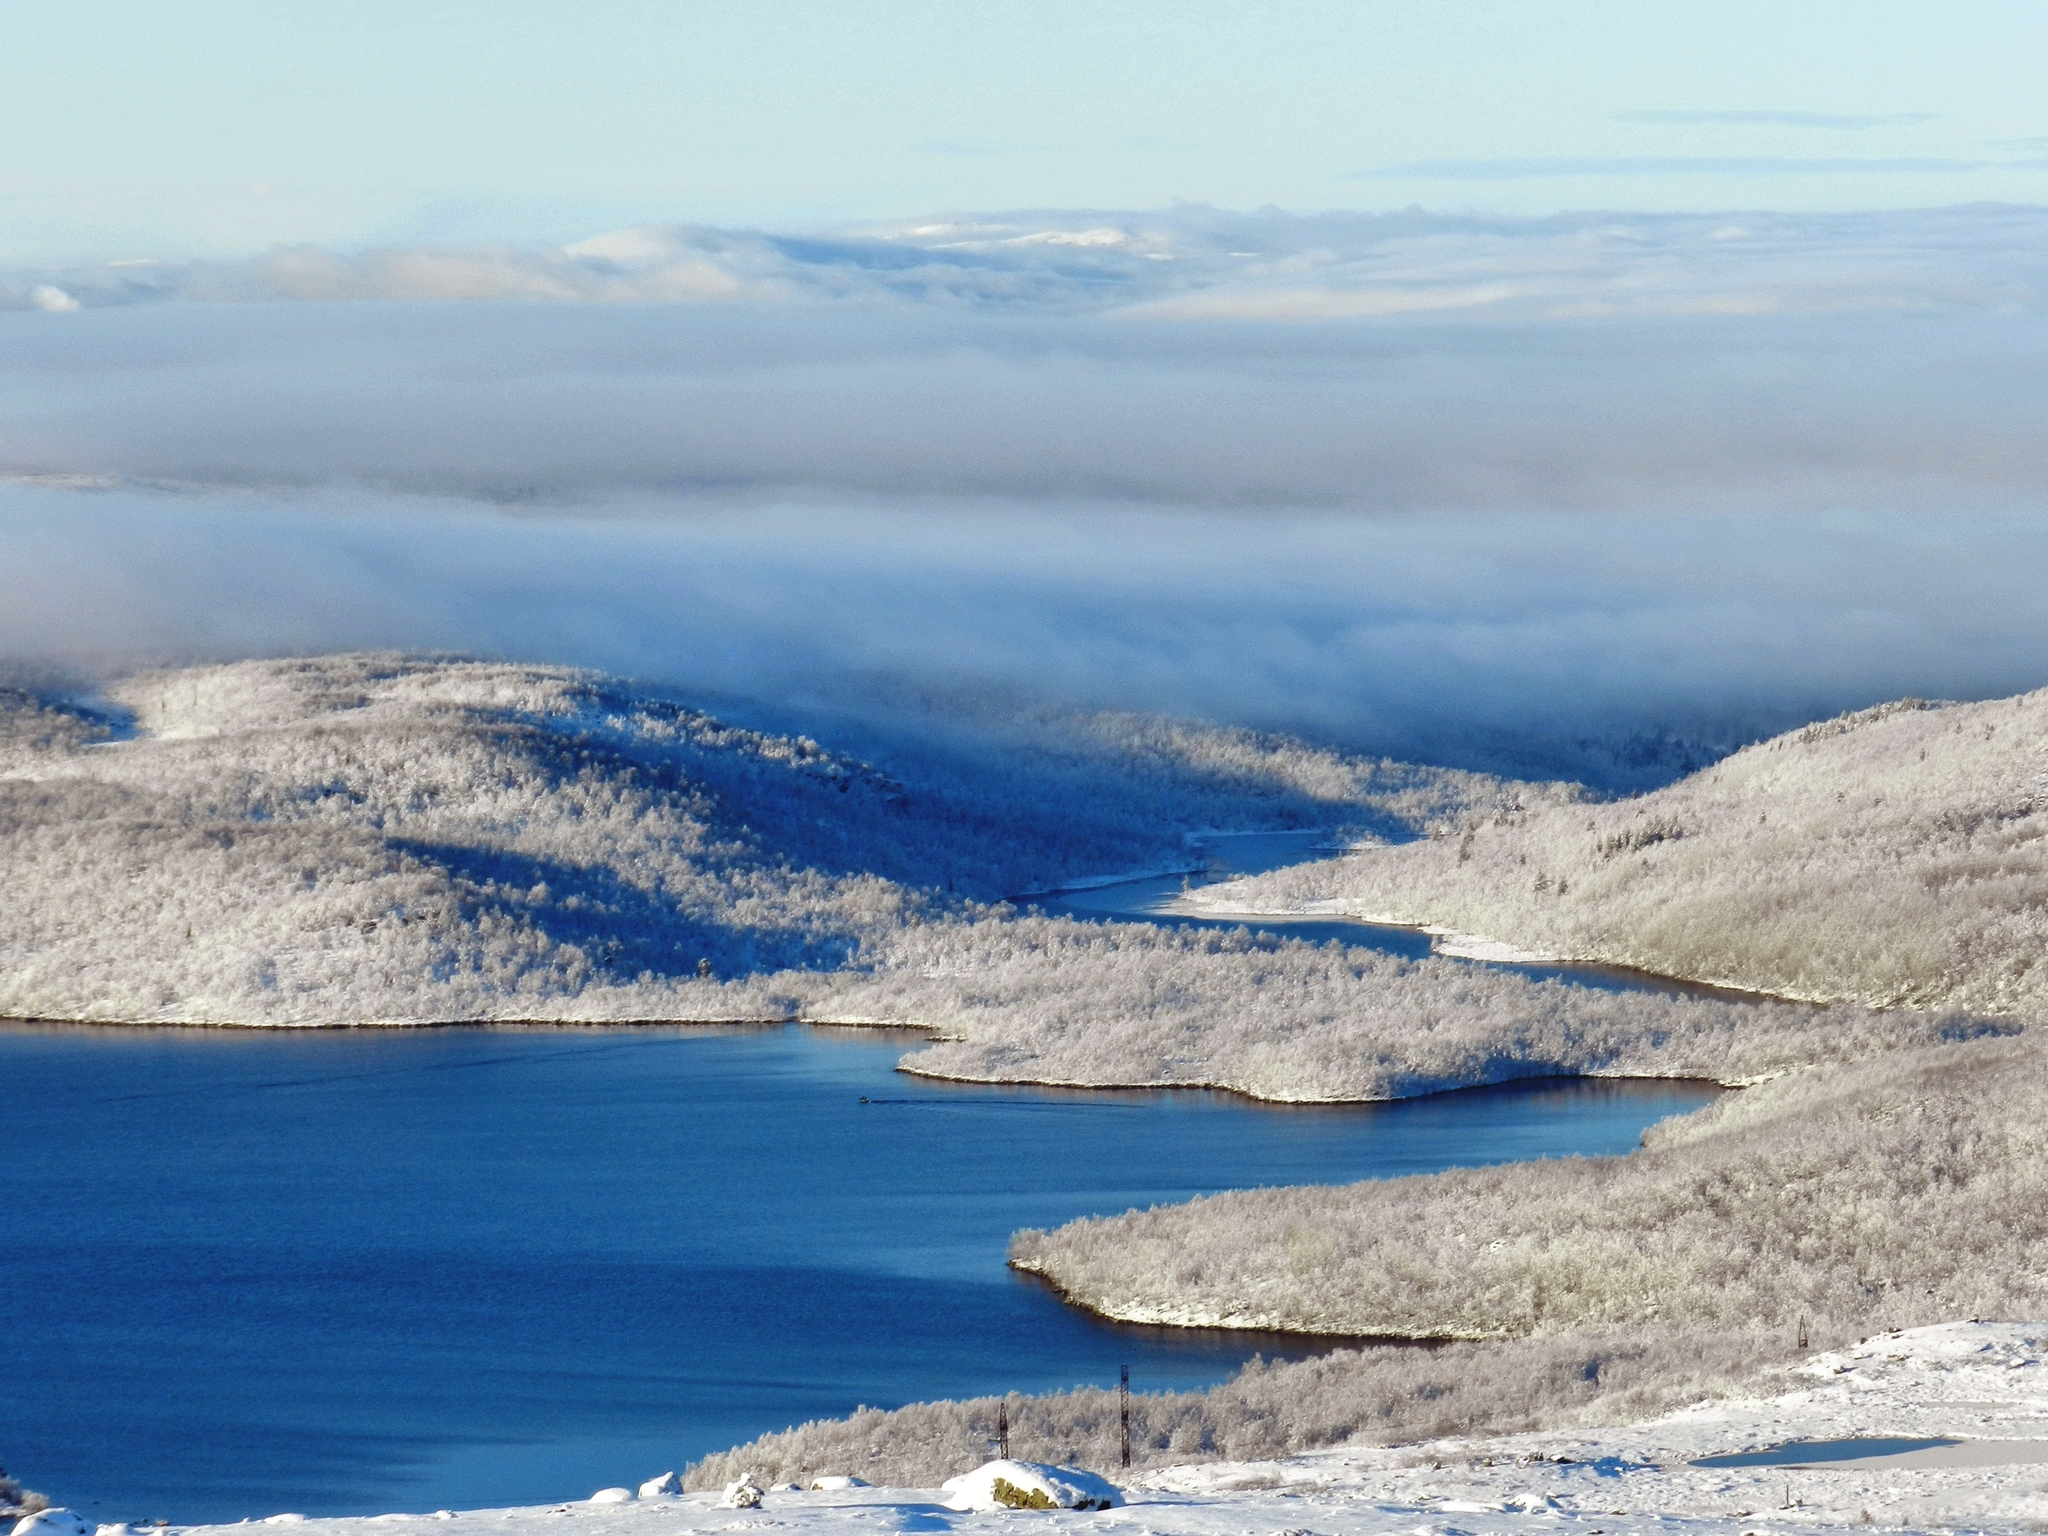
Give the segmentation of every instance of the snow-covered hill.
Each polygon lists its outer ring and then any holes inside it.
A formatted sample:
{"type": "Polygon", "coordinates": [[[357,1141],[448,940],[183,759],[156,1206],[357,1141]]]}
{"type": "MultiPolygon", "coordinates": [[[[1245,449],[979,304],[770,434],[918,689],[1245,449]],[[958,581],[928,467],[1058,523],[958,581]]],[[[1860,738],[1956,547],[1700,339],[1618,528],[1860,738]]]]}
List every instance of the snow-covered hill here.
{"type": "Polygon", "coordinates": [[[961,711],[865,728],[867,756],[720,720],[669,697],[570,670],[348,655],[152,674],[125,680],[92,709],[11,695],[0,710],[0,1015],[135,1022],[342,1024],[477,1020],[787,1019],[924,1025],[944,1042],[910,1059],[913,1070],[979,1080],[1220,1086],[1279,1100],[1371,1099],[1565,1071],[1740,1081],[1926,1043],[1960,1027],[1940,1018],[1598,993],[1442,960],[1412,961],[1262,937],[1082,923],[988,904],[1000,892],[1188,861],[1187,833],[1202,828],[1346,823],[1404,836],[1570,800],[1569,790],[1343,756],[1284,738],[1137,716],[961,711]]]}
{"type": "Polygon", "coordinates": [[[1595,959],[1784,996],[1885,1006],[1961,1007],[2033,1018],[2048,1014],[2048,691],[1988,702],[1937,706],[1912,699],[1826,721],[1751,747],[1664,789],[1616,805],[1533,805],[1522,813],[1475,817],[1460,833],[1259,876],[1200,894],[1217,911],[1339,910],[1483,936],[1544,956],[1595,959]]]}
{"type": "Polygon", "coordinates": [[[362,655],[163,672],[124,680],[92,709],[14,694],[0,697],[1,1014],[139,1021],[350,1023],[431,1019],[785,1017],[806,993],[796,978],[871,970],[892,940],[929,921],[972,925],[989,899],[1104,873],[1185,866],[1190,830],[1364,821],[1398,831],[1502,797],[1499,780],[1350,759],[1282,738],[1141,717],[1041,715],[903,740],[890,770],[794,735],[736,727],[664,695],[565,670],[362,655]]]}

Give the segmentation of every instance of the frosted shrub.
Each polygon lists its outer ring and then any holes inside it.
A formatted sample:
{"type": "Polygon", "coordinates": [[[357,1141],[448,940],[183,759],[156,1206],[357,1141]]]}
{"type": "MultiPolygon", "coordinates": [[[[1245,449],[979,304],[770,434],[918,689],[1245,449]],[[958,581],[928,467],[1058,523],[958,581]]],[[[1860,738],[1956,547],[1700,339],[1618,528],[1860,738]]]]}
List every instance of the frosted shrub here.
{"type": "MultiPolygon", "coordinates": [[[[1464,1343],[1435,1348],[1368,1344],[1296,1363],[1251,1362],[1233,1381],[1206,1391],[1132,1394],[1132,1465],[1142,1468],[1218,1459],[1263,1460],[1349,1442],[1387,1444],[1462,1434],[1516,1432],[1559,1425],[1608,1424],[1643,1418],[1756,1383],[1758,1373],[1794,1358],[1795,1342],[1790,1334],[1663,1328],[1500,1343],[1464,1343]]],[[[989,1459],[1000,1403],[1006,1411],[1013,1455],[1120,1472],[1118,1400],[1114,1390],[1083,1389],[1054,1394],[922,1403],[891,1411],[865,1408],[844,1419],[813,1421],[705,1459],[685,1472],[686,1487],[711,1490],[751,1468],[770,1481],[806,1483],[820,1472],[857,1468],[870,1483],[930,1488],[989,1459]]]]}

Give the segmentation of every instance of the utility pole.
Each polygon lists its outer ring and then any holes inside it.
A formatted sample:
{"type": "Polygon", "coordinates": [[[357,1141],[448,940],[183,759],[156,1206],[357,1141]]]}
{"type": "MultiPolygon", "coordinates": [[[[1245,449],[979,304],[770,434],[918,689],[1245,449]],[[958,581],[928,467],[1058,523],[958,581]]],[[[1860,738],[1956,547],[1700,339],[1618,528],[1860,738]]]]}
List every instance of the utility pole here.
{"type": "Polygon", "coordinates": [[[1131,1440],[1129,1394],[1129,1368],[1127,1363],[1120,1368],[1119,1401],[1121,1465],[1127,1469],[1131,1464],[1131,1440]]]}
{"type": "Polygon", "coordinates": [[[1006,1401],[998,1404],[997,1436],[998,1446],[998,1459],[1007,1460],[1010,1454],[1009,1443],[1009,1430],[1006,1401]]]}

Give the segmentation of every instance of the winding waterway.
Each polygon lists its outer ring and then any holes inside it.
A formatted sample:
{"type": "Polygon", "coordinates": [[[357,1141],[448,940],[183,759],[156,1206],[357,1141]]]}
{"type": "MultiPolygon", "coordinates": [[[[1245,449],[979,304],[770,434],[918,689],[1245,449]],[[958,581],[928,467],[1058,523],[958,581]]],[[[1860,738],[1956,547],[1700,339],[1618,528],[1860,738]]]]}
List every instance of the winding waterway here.
{"type": "MultiPolygon", "coordinates": [[[[1211,834],[1200,847],[1207,869],[1193,876],[1162,875],[1031,898],[1030,902],[1046,913],[1096,921],[1144,921],[1165,926],[1224,930],[1242,927],[1318,944],[1331,941],[1412,959],[1424,958],[1434,952],[1432,936],[1420,928],[1342,916],[1273,914],[1216,915],[1187,900],[1189,887],[1332,856],[1325,831],[1211,834]]],[[[1757,1001],[1756,995],[1622,967],[1586,962],[1519,962],[1490,960],[1469,962],[1507,969],[1529,977],[1601,989],[1757,1001]]]]}
{"type": "MultiPolygon", "coordinates": [[[[1113,1382],[1124,1364],[1139,1390],[1214,1384],[1250,1357],[1315,1353],[1327,1340],[1114,1326],[1084,1316],[1002,1263],[1010,1232],[1233,1188],[1379,1177],[1550,1155],[1626,1151],[1655,1120],[1695,1108],[1715,1091],[1701,1084],[1554,1080],[1377,1105],[1279,1108],[1203,1091],[1088,1093],[928,1082],[893,1070],[921,1035],[885,1030],[675,1027],[290,1032],[34,1026],[0,1024],[0,1080],[9,1088],[0,1162],[0,1456],[17,1476],[98,1520],[198,1520],[545,1502],[636,1481],[760,1433],[866,1405],[1113,1382]]],[[[1079,915],[1176,921],[1177,876],[1046,902],[1079,915]]],[[[1313,838],[1221,840],[1217,853],[1240,870],[1308,855],[1313,838]]],[[[1364,925],[1261,921],[1282,931],[1359,943],[1364,925]]],[[[1423,935],[1380,928],[1377,946],[1426,950],[1423,935]]]]}

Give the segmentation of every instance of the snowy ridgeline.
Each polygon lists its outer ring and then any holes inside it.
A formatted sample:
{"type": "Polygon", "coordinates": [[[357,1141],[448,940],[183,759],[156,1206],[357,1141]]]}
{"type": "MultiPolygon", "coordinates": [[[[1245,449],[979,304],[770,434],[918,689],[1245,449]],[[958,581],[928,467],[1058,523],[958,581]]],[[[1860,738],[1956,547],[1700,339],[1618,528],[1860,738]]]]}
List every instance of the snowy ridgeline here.
{"type": "Polygon", "coordinates": [[[2048,1315],[2048,1276],[2039,1259],[2048,1241],[2048,1127],[2039,1110],[2048,1085],[2048,1040],[2029,1035],[1938,1046],[1774,1081],[1650,1129],[1643,1149],[1626,1157],[1565,1159],[1326,1188],[1257,1189],[1016,1236],[1011,1261],[1045,1276],[1081,1305],[1130,1321],[1423,1337],[1563,1336],[1584,1328],[1632,1329],[1645,1339],[1686,1328],[1766,1329],[1784,1336],[1802,1320],[1835,1335],[1961,1318],[2048,1315]]]}
{"type": "Polygon", "coordinates": [[[1668,787],[1616,805],[1538,805],[1419,842],[1253,877],[1201,893],[1204,903],[1235,911],[1339,910],[1488,936],[1545,956],[1595,959],[1792,997],[2043,1016],[2048,1007],[2048,692],[1977,704],[1932,706],[1911,700],[1824,722],[1749,748],[1668,787]]]}
{"type": "Polygon", "coordinates": [[[982,901],[1109,871],[1185,866],[1190,829],[1364,823],[1399,832],[1535,792],[1479,776],[1350,759],[1281,738],[1128,716],[1028,716],[945,744],[908,737],[887,771],[797,737],[734,728],[684,705],[566,670],[349,656],[143,675],[111,691],[137,729],[111,732],[85,712],[11,695],[0,709],[0,846],[5,852],[0,1014],[111,1020],[306,1023],[508,1018],[786,1017],[825,974],[886,965],[893,941],[930,921],[964,932],[992,917],[982,901]]]}
{"type": "MultiPolygon", "coordinates": [[[[1008,1402],[1013,1443],[1026,1455],[1060,1453],[1110,1471],[1122,1485],[1131,1529],[1173,1536],[1240,1536],[1244,1531],[1316,1531],[1342,1536],[1684,1529],[1705,1536],[1754,1536],[1771,1529],[2038,1532],[2048,1507],[2043,1325],[1958,1322],[1801,1352],[1794,1341],[1779,1344],[1780,1365],[1758,1369],[1770,1346],[1762,1336],[1691,1334],[1652,1345],[1624,1336],[1423,1351],[1377,1349],[1297,1366],[1259,1368],[1208,1395],[1134,1396],[1132,1470],[1116,1471],[1114,1402],[1105,1393],[1008,1402]],[[1340,1449],[1318,1447],[1349,1432],[1340,1449]]],[[[692,1469],[697,1477],[745,1458],[801,1483],[810,1466],[893,1468],[929,1485],[951,1464],[983,1455],[993,1401],[945,1417],[923,1408],[859,1416],[860,1434],[823,1435],[810,1425],[692,1469]]],[[[764,1506],[799,1535],[825,1536],[832,1515],[792,1496],[764,1506]]]]}

